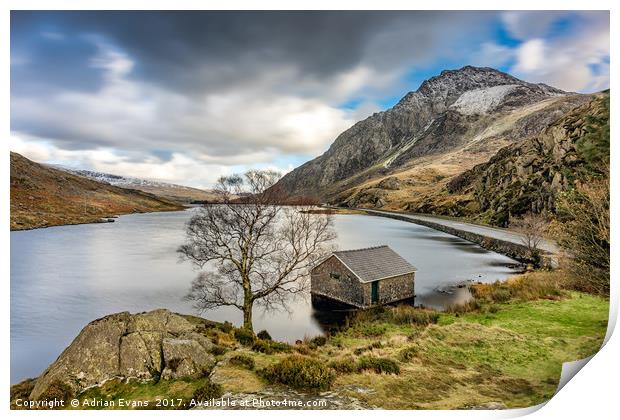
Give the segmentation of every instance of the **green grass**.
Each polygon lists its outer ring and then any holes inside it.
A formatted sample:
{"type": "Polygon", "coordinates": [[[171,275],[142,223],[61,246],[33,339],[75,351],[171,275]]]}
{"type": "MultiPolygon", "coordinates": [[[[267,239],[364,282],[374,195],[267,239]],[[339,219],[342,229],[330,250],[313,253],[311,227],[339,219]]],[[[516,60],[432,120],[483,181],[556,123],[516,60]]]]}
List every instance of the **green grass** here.
{"type": "MultiPolygon", "coordinates": [[[[376,392],[358,396],[370,404],[388,408],[465,408],[498,401],[509,407],[521,407],[534,405],[549,399],[556,389],[563,362],[576,360],[594,354],[601,346],[607,327],[608,301],[591,295],[568,293],[563,300],[542,300],[497,304],[493,312],[472,312],[461,314],[440,314],[437,325],[430,325],[401,344],[388,345],[373,352],[383,357],[390,357],[399,362],[401,373],[398,377],[372,374],[340,376],[335,384],[367,386],[376,392]]],[[[402,335],[410,332],[407,328],[402,330],[402,335]]]]}
{"type": "Polygon", "coordinates": [[[136,380],[131,380],[126,382],[117,380],[109,381],[102,386],[89,389],[77,397],[83,402],[86,400],[102,400],[115,402],[115,407],[109,408],[131,408],[129,407],[120,407],[121,400],[128,401],[149,402],[146,407],[143,406],[138,408],[158,409],[156,408],[182,408],[182,405],[189,402],[195,394],[210,383],[208,378],[194,379],[187,378],[185,379],[171,380],[149,381],[144,382],[136,380]],[[161,407],[157,407],[158,399],[166,399],[170,402],[174,401],[175,406],[161,407]]]}
{"type": "MultiPolygon", "coordinates": [[[[347,328],[311,347],[308,343],[287,347],[288,352],[262,352],[249,346],[242,346],[233,338],[234,332],[217,331],[219,345],[237,349],[232,353],[225,353],[216,369],[224,392],[258,392],[266,386],[288,387],[305,390],[331,390],[339,394],[352,396],[369,405],[385,408],[452,409],[475,407],[496,401],[510,408],[531,406],[548,400],[555,392],[563,363],[592,355],[599,349],[606,332],[609,306],[608,300],[591,295],[565,291],[562,298],[524,300],[526,296],[538,295],[518,284],[516,299],[506,303],[487,301],[476,310],[470,312],[417,314],[413,309],[399,308],[396,314],[389,314],[390,309],[363,314],[347,328]]],[[[207,378],[152,382],[110,381],[100,387],[87,390],[80,398],[94,398],[156,401],[160,397],[189,399],[209,382],[207,378]]],[[[28,394],[28,387],[13,386],[12,395],[28,394]]],[[[252,339],[257,343],[268,340],[252,339]]]]}

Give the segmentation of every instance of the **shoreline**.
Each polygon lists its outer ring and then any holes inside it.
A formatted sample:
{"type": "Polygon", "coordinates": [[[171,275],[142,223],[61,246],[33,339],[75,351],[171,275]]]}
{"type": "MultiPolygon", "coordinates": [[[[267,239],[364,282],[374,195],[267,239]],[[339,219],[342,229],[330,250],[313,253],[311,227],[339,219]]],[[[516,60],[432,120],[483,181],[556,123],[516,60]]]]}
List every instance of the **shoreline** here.
{"type": "Polygon", "coordinates": [[[99,220],[87,221],[81,221],[73,223],[54,224],[43,226],[33,227],[17,228],[19,229],[11,228],[10,232],[32,231],[33,230],[43,229],[66,226],[73,226],[93,224],[103,224],[112,223],[116,221],[120,216],[126,216],[136,214],[162,213],[167,212],[182,212],[193,207],[188,205],[184,205],[178,209],[171,209],[151,211],[137,211],[125,213],[120,212],[112,216],[102,216],[97,219],[99,220]],[[102,220],[104,219],[114,219],[112,220],[102,220]]]}
{"type": "MultiPolygon", "coordinates": [[[[219,336],[219,344],[205,349],[212,361],[208,378],[232,397],[243,395],[260,395],[271,392],[273,384],[287,395],[297,392],[288,383],[276,384],[262,373],[284,360],[311,360],[326,366],[333,373],[334,383],[329,385],[331,395],[338,400],[350,397],[368,407],[464,409],[497,402],[503,409],[525,407],[546,401],[552,397],[563,373],[562,364],[595,354],[607,328],[601,321],[608,320],[608,300],[597,296],[568,290],[559,285],[554,286],[552,295],[536,293],[531,295],[519,286],[524,282],[552,285],[558,278],[558,273],[539,271],[519,276],[504,286],[490,285],[480,286],[477,306],[465,306],[441,313],[424,309],[387,308],[379,313],[368,312],[353,318],[347,327],[327,335],[322,340],[308,338],[293,345],[255,338],[252,344],[238,342],[234,333],[238,328],[196,316],[173,313],[196,325],[198,333],[212,339],[219,336]],[[440,398],[429,397],[438,384],[450,383],[457,377],[471,393],[473,400],[464,406],[458,397],[458,389],[447,388],[440,398]],[[549,319],[543,328],[532,329],[540,317],[558,311],[572,315],[549,319]],[[501,356],[508,347],[519,356],[528,360],[527,369],[522,369],[520,358],[506,362],[501,356]],[[496,300],[494,289],[510,290],[509,301],[496,300]],[[395,370],[381,373],[364,364],[374,361],[381,364],[381,369],[393,366],[395,370]],[[575,330],[573,317],[581,318],[588,325],[587,331],[575,330]],[[253,361],[251,368],[231,363],[232,357],[253,361]],[[418,380],[421,370],[434,377],[433,383],[418,380]],[[413,400],[402,399],[410,393],[412,382],[419,391],[413,400]],[[441,368],[426,362],[431,357],[446,366],[441,368]],[[265,346],[275,346],[269,353],[264,350],[265,346]],[[243,381],[230,380],[239,376],[243,381]],[[213,348],[223,349],[214,353],[213,348]],[[435,340],[440,336],[447,339],[435,340]]],[[[179,397],[188,400],[194,391],[207,380],[202,377],[184,379],[173,377],[163,380],[115,380],[105,375],[91,379],[98,384],[75,389],[75,397],[81,400],[117,392],[152,402],[164,390],[183,384],[179,397]]],[[[11,400],[20,392],[30,394],[35,381],[41,376],[22,380],[11,385],[11,400]]],[[[125,316],[150,316],[165,309],[137,314],[117,313],[89,322],[89,327],[125,316]]],[[[56,377],[66,382],[62,360],[58,359],[52,363],[56,377]]],[[[80,370],[81,366],[68,364],[67,369],[80,370]]],[[[74,342],[70,346],[74,352],[81,351],[74,342]]],[[[80,335],[89,330],[85,326],[80,335]]]]}

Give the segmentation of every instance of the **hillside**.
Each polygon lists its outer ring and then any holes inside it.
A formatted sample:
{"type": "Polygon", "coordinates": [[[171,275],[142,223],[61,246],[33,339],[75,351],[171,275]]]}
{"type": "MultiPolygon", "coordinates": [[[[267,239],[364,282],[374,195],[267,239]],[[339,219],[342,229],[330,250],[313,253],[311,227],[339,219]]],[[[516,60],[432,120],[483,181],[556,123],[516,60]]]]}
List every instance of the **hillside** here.
{"type": "MultiPolygon", "coordinates": [[[[482,221],[498,225],[506,225],[512,215],[519,215],[530,211],[535,213],[548,212],[555,212],[555,202],[558,194],[573,187],[579,182],[585,182],[593,172],[584,146],[588,133],[594,133],[602,126],[609,128],[609,95],[603,92],[590,102],[572,111],[537,134],[521,142],[503,148],[487,162],[476,166],[452,179],[447,185],[447,192],[456,195],[460,194],[470,200],[465,207],[469,212],[464,216],[474,216],[482,221]]],[[[609,151],[609,143],[602,145],[590,145],[606,152],[608,163],[609,151]]],[[[602,137],[609,139],[608,134],[602,137]]]]}
{"type": "Polygon", "coordinates": [[[141,191],[126,189],[99,182],[33,162],[18,154],[11,152],[11,170],[10,174],[11,186],[11,207],[10,224],[11,230],[18,230],[69,224],[90,223],[119,214],[144,212],[181,210],[183,206],[141,191]]]}
{"type": "Polygon", "coordinates": [[[128,177],[88,170],[76,170],[58,166],[55,168],[74,174],[92,179],[99,182],[105,183],[123,188],[138,190],[153,194],[168,200],[186,204],[196,202],[211,202],[218,201],[219,198],[216,193],[210,190],[206,190],[174,184],[131,177],[128,177]]]}
{"type": "Polygon", "coordinates": [[[567,93],[543,84],[531,84],[494,69],[467,66],[457,70],[448,70],[422,83],[419,89],[406,95],[392,108],[376,114],[358,123],[338,136],[327,152],[289,173],[276,186],[291,195],[313,196],[330,203],[351,207],[382,208],[395,210],[432,211],[441,214],[451,214],[459,204],[468,205],[471,199],[454,194],[446,194],[446,184],[454,177],[487,161],[501,149],[537,134],[575,108],[589,102],[593,96],[567,93]]]}

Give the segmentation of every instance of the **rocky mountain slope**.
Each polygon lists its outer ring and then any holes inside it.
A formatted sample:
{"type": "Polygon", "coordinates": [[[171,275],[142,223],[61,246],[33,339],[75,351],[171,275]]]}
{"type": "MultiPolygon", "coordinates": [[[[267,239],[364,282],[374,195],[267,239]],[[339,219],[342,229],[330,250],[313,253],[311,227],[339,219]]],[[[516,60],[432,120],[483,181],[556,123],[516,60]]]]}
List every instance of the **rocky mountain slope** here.
{"type": "Polygon", "coordinates": [[[128,177],[89,170],[77,170],[59,166],[55,166],[55,168],[100,182],[105,183],[123,188],[138,190],[150,193],[172,201],[183,203],[218,201],[218,196],[212,191],[163,182],[149,180],[132,177],[128,177]]]}
{"type": "MultiPolygon", "coordinates": [[[[286,175],[275,187],[293,196],[313,196],[330,203],[356,207],[420,210],[429,202],[441,213],[446,183],[453,177],[489,159],[503,147],[516,143],[536,134],[571,110],[590,101],[590,96],[567,93],[543,84],[531,84],[494,69],[467,66],[457,70],[449,70],[422,83],[419,89],[404,96],[398,104],[384,112],[377,113],[355,125],[338,136],[327,152],[286,175]]],[[[451,195],[448,202],[459,198],[451,195]]]]}
{"type": "Polygon", "coordinates": [[[11,230],[30,229],[58,225],[96,222],[115,215],[128,213],[179,210],[184,208],[178,204],[145,192],[122,188],[99,182],[33,162],[18,154],[11,152],[10,191],[10,203],[11,207],[10,222],[11,230]]]}
{"type": "MultiPolygon", "coordinates": [[[[519,215],[528,212],[540,213],[544,211],[555,212],[555,200],[558,194],[574,186],[576,182],[584,181],[592,172],[587,166],[588,159],[581,146],[588,133],[593,132],[609,121],[609,95],[604,93],[598,95],[588,103],[573,110],[537,134],[525,140],[503,148],[487,162],[476,166],[452,179],[447,185],[447,191],[452,194],[464,194],[471,199],[468,209],[480,219],[496,225],[506,225],[512,215],[519,215]]],[[[601,146],[609,153],[609,144],[601,146]]]]}

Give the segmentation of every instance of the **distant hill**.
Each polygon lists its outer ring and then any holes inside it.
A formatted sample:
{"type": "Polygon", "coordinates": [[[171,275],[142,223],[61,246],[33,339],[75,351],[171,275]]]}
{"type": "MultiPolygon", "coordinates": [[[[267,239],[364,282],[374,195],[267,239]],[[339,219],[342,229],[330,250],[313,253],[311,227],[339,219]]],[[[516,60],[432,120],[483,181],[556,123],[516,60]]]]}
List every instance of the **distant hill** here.
{"type": "Polygon", "coordinates": [[[11,151],[10,188],[10,203],[11,207],[10,222],[11,230],[18,230],[69,224],[90,223],[120,214],[144,212],[180,210],[185,207],[173,202],[142,191],[127,189],[100,182],[33,162],[11,151]]]}
{"type": "Polygon", "coordinates": [[[218,196],[211,190],[205,190],[174,184],[156,181],[110,174],[96,171],[86,170],[77,170],[54,165],[55,168],[101,182],[120,187],[138,190],[150,193],[169,200],[181,203],[204,202],[213,202],[218,201],[218,196]]]}

